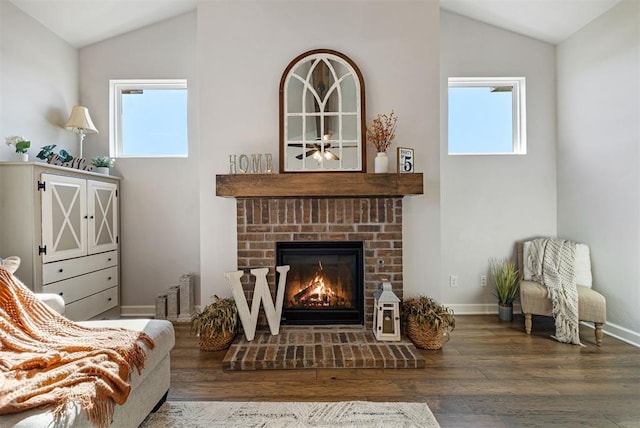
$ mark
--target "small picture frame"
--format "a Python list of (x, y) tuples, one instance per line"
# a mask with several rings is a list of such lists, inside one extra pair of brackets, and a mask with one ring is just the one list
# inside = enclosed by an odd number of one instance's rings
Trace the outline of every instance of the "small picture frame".
[(414, 149), (410, 148), (397, 147), (397, 160), (398, 164), (397, 169), (398, 173), (414, 173)]

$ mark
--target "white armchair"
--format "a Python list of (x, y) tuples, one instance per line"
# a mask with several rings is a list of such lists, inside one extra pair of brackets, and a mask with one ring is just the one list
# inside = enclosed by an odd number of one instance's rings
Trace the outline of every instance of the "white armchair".
[(65, 303), (62, 297), (56, 294), (50, 293), (36, 293), (36, 297), (42, 302), (46, 304), (58, 313), (64, 316), (65, 308)]

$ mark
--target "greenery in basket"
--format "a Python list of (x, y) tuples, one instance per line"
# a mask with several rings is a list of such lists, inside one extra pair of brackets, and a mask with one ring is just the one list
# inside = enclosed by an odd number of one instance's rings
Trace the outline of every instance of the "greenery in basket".
[(202, 337), (214, 337), (227, 332), (236, 333), (238, 325), (238, 311), (234, 299), (230, 298), (219, 298), (216, 294), (212, 303), (207, 306), (193, 319), (191, 327), (192, 333)]
[(512, 305), (519, 295), (519, 285), (520, 281), (519, 270), (517, 270), (514, 262), (506, 259), (492, 259), (490, 263), (490, 272), (495, 284), (495, 291), (494, 293), (497, 298), (500, 305)]
[(114, 166), (115, 161), (107, 156), (98, 156), (91, 159), (91, 162), (94, 167), (105, 167), (110, 168)]
[(433, 299), (425, 296), (420, 296), (406, 299), (402, 303), (402, 313), (405, 324), (408, 318), (412, 317), (418, 326), (427, 326), (432, 329), (437, 330), (442, 326), (446, 327), (452, 332), (455, 328), (455, 319), (453, 310), (437, 302)]

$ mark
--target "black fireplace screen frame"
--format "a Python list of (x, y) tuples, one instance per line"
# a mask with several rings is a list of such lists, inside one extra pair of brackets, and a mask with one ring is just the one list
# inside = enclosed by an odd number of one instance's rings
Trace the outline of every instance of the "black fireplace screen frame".
[[(276, 266), (288, 265), (291, 256), (313, 256), (320, 259), (324, 256), (344, 256), (353, 257), (355, 265), (353, 276), (355, 290), (353, 298), (354, 307), (350, 308), (328, 309), (309, 309), (287, 308), (286, 303), (283, 307), (281, 323), (292, 325), (339, 325), (343, 324), (354, 325), (364, 325), (364, 246), (362, 241), (316, 241), (312, 242), (295, 241), (291, 242), (276, 242)], [(288, 287), (290, 278), (288, 275), (287, 282)]]

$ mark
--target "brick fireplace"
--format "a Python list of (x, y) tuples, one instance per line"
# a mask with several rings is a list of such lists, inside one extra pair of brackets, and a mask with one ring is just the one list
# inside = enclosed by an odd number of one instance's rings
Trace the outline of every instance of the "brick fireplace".
[[(368, 329), (373, 327), (373, 292), (380, 288), (383, 279), (388, 278), (392, 284), (395, 293), (402, 298), (402, 197), (392, 197), (314, 198), (310, 197), (282, 198), (237, 198), (237, 221), (238, 269), (246, 270), (263, 266), (271, 269), (268, 278), (269, 285), (275, 284), (276, 242), (309, 241), (362, 241), (364, 250), (364, 324)], [(244, 289), (250, 299), (255, 280), (246, 274), (243, 278)]]
[[(401, 298), (403, 294), (402, 196), (423, 194), (423, 173), (402, 174), (338, 173), (317, 173), (271, 174), (236, 174), (216, 175), (216, 196), (237, 198), (237, 267), (248, 272), (250, 268), (267, 267), (271, 270), (267, 280), (275, 293), (276, 243), (281, 242), (353, 241), (362, 242), (364, 254), (364, 327), (373, 328), (373, 292), (381, 287), (382, 279), (387, 279), (392, 283), (393, 291)], [(252, 298), (254, 279), (245, 274), (242, 280), (248, 300)], [(258, 324), (267, 325), (262, 316)]]

